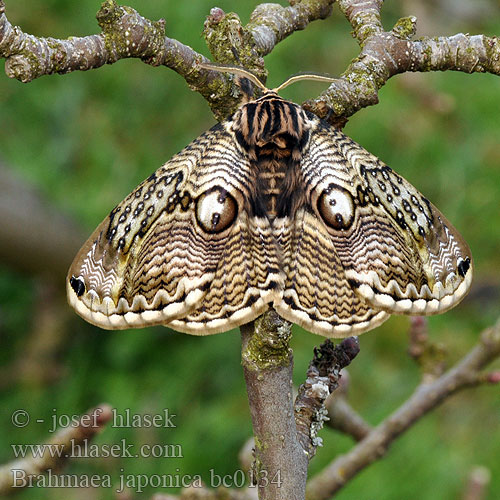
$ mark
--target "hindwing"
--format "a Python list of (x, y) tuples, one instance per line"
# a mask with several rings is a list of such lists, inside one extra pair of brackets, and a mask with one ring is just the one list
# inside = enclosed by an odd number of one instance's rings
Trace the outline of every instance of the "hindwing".
[(372, 307), (356, 294), (348, 282), (343, 265), (337, 253), (332, 239), (321, 219), (312, 211), (310, 206), (302, 206), (292, 221), (285, 219), (275, 221), (275, 234), (283, 250), (283, 264), (285, 275), (285, 286), (281, 300), (275, 302), (274, 307), (282, 317), (314, 333), (337, 338), (360, 334), (379, 325), (389, 317), (388, 313)]
[(184, 317), (172, 321), (167, 325), (178, 331), (202, 335), (222, 332), (252, 320), (267, 310), (270, 302), (280, 297), (283, 287), (283, 274), (280, 268), (279, 252), (267, 219), (251, 218), (244, 212), (234, 227), (219, 258), (219, 262), (208, 292), (194, 309)]

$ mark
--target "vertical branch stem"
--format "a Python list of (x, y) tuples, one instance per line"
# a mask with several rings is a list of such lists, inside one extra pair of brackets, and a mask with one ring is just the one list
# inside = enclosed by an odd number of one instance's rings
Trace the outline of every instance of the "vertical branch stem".
[(289, 346), (291, 325), (280, 318), (275, 311), (268, 311), (254, 322), (241, 327), (242, 341), (242, 360), (255, 438), (255, 460), (253, 474), (253, 479), (257, 484), (260, 500), (303, 500), (305, 496), (305, 486), (307, 475), (308, 458), (298, 440), (294, 416), (292, 386), (293, 356)]

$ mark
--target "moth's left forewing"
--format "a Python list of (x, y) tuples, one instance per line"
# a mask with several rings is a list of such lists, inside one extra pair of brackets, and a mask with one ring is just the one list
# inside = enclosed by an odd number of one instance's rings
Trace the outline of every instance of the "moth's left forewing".
[(234, 184), (239, 181), (235, 177), (227, 183), (220, 178), (232, 170), (234, 158), (220, 157), (229, 134), (219, 124), (206, 132), (149, 177), (109, 214), (81, 249), (69, 270), (67, 288), (69, 302), (84, 319), (102, 328), (117, 329), (163, 324), (183, 316), (199, 306), (211, 285), (228, 237), (238, 217), (240, 205)]
[(352, 287), (360, 297), (373, 307), (393, 313), (416, 314), (433, 314), (443, 312), (457, 304), (467, 293), (472, 279), (472, 259), (470, 250), (458, 232), (434, 206), (409, 183), (345, 135), (331, 128), (323, 127), (312, 137), (309, 158), (315, 158), (314, 162), (306, 161), (303, 170), (312, 203), (328, 229)]

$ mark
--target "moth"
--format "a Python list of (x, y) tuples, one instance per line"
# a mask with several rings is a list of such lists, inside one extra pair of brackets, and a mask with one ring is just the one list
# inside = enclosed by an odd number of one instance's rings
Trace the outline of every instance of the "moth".
[(472, 278), (472, 256), (466, 242), (440, 211), (408, 182), (349, 137), (296, 104), (263, 87), (254, 76), (242, 70), (243, 76), (265, 89), (262, 96), (241, 105), (233, 115), (201, 135), (151, 175), (111, 211), (86, 242), (71, 265), (67, 280), (68, 300), (78, 314), (91, 323), (105, 329), (122, 329), (161, 324), (182, 332), (198, 335), (217, 334), (255, 319), (272, 306), (283, 318), (314, 333), (330, 337), (357, 335), (378, 326), (392, 314), (428, 315), (444, 312), (458, 303), (468, 292)]

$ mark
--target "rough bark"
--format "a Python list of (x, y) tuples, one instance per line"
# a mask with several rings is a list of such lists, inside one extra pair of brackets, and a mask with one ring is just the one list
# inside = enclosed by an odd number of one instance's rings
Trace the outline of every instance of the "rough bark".
[(318, 348), (314, 348), (314, 356), (309, 366), (306, 380), (299, 388), (295, 404), (295, 418), (299, 439), (310, 460), (314, 457), (317, 447), (322, 445), (322, 441), (318, 434), (324, 423), (328, 419), (324, 401), (339, 387), (341, 376), (341, 370), (350, 364), (359, 352), (359, 343), (357, 337), (348, 337), (336, 346), (328, 339)]
[(298, 439), (294, 418), (292, 382), (293, 366), (293, 356), (289, 346), (291, 325), (280, 318), (274, 311), (270, 311), (252, 323), (241, 327), (242, 341), (242, 359), (255, 438), (255, 457), (254, 468), (250, 475), (257, 485), (260, 500), (300, 500), (304, 498), (307, 474), (308, 458)]

